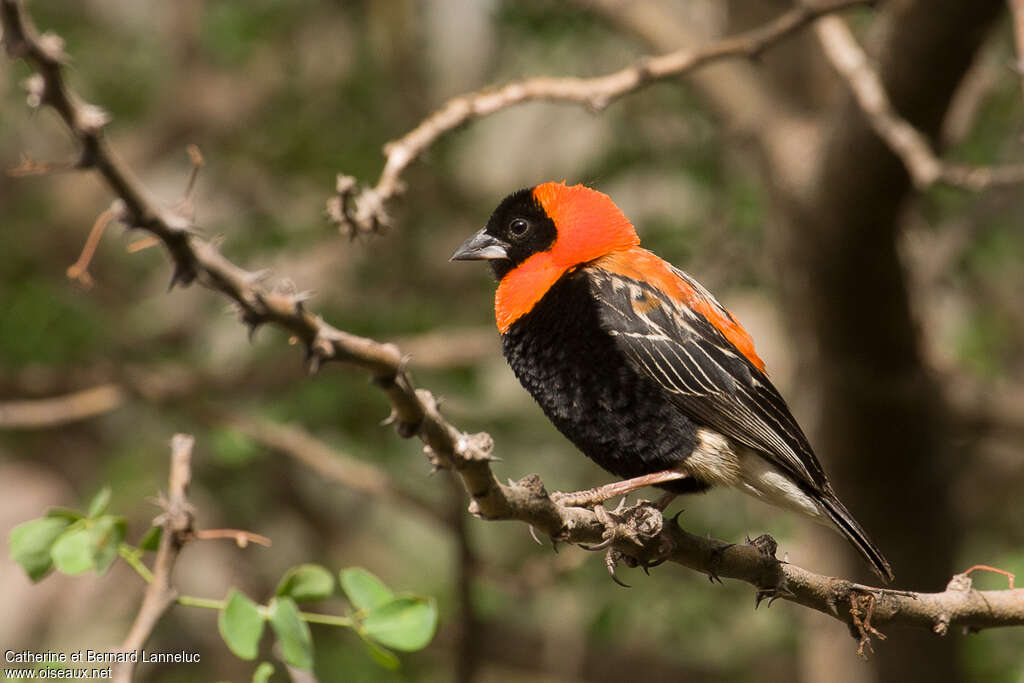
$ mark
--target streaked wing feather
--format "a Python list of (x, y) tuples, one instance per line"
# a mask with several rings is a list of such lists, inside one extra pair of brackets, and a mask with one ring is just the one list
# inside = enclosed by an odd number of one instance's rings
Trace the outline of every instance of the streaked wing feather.
[[(623, 352), (644, 372), (665, 389), (679, 408), (710, 428), (765, 454), (779, 467), (816, 489), (826, 486), (825, 476), (805, 437), (781, 396), (764, 373), (757, 368), (702, 314), (674, 300), (655, 286), (592, 265), (588, 270), (593, 293), (606, 305), (601, 307), (602, 325), (616, 340)], [(688, 284), (693, 287), (695, 282), (684, 274)]]

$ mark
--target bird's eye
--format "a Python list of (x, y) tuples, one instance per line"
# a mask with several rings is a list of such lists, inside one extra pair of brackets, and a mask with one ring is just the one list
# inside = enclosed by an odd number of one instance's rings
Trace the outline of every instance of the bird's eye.
[(509, 231), (512, 236), (517, 238), (522, 237), (527, 233), (530, 227), (530, 223), (524, 218), (514, 218), (509, 225)]

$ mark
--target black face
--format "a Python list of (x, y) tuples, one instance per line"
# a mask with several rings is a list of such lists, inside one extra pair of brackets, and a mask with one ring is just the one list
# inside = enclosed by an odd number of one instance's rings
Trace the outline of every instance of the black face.
[(469, 239), (453, 256), (453, 260), (469, 260), (484, 259), (489, 260), (493, 271), (499, 280), (510, 271), (534, 254), (550, 249), (557, 236), (556, 227), (532, 194), (532, 187), (512, 193), (501, 202), (488, 221), (484, 229)]

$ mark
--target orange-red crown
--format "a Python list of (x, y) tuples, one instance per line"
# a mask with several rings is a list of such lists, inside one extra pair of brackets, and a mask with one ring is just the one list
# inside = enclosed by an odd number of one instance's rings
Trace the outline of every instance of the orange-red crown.
[(557, 238), (550, 251), (556, 265), (566, 268), (591, 261), (612, 252), (638, 245), (640, 240), (629, 220), (607, 195), (582, 185), (567, 186), (564, 182), (545, 182), (533, 188), (533, 195), (556, 226)]

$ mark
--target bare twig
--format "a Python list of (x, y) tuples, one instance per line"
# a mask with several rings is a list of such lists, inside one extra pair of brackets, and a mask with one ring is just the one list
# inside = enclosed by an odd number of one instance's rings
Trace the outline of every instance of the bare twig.
[(936, 153), (926, 136), (898, 114), (892, 105), (880, 77), (871, 65), (868, 57), (842, 18), (829, 16), (816, 21), (815, 30), (820, 43), (835, 69), (846, 81), (865, 116), (876, 133), (903, 162), (915, 186), (920, 190), (938, 183), (977, 191), (991, 186), (1024, 183), (1024, 163), (999, 166), (975, 166), (944, 161)]
[(410, 507), (448, 528), (453, 524), (452, 516), (446, 511), (414, 491), (404, 488), (390, 477), (383, 470), (345, 455), (302, 429), (294, 426), (258, 420), (235, 414), (226, 417), (226, 421), (230, 426), (265, 446), (298, 460), (325, 478), (357, 492)]
[(116, 409), (124, 402), (125, 396), (124, 392), (118, 385), (108, 383), (54, 398), (0, 402), (0, 429), (34, 429), (56, 426), (89, 418), (104, 414)]
[(960, 574), (967, 578), (973, 571), (986, 571), (1003, 575), (1007, 578), (1008, 586), (1011, 590), (1015, 587), (1014, 584), (1015, 574), (1004, 570), (987, 565), (981, 564), (975, 564)]
[[(121, 647), (121, 651), (129, 653), (141, 650), (159, 620), (177, 597), (177, 592), (170, 584), (171, 572), (178, 554), (187, 537), (192, 532), (192, 510), (185, 496), (191, 477), (191, 459), (194, 437), (184, 434), (176, 434), (171, 441), (172, 450), (168, 497), (164, 504), (164, 511), (160, 518), (163, 529), (152, 572), (153, 577), (147, 588), (142, 605), (129, 633)], [(131, 683), (135, 662), (127, 661), (114, 665), (113, 680), (117, 683)]]
[(106, 228), (115, 215), (114, 211), (108, 208), (97, 217), (84, 245), (79, 257), (76, 262), (67, 268), (66, 274), (69, 279), (76, 280), (84, 287), (89, 288), (95, 283), (89, 273), (88, 268)]
[[(197, 282), (230, 298), (240, 309), (243, 322), (252, 328), (269, 322), (292, 333), (306, 349), (312, 371), (324, 361), (340, 360), (368, 371), (391, 403), (396, 431), (404, 438), (416, 436), (424, 442), (427, 456), (435, 466), (455, 470), (470, 497), (470, 512), (483, 519), (519, 520), (560, 541), (607, 547), (627, 564), (649, 566), (668, 560), (715, 577), (740, 579), (758, 588), (760, 594), (772, 595), (815, 609), (851, 624), (850, 595), (871, 594), (875, 599), (870, 622), (874, 624), (897, 623), (929, 628), (941, 633), (952, 624), (974, 629), (1024, 624), (1024, 590), (977, 591), (959, 581), (939, 593), (914, 593), (875, 588), (817, 574), (779, 561), (754, 545), (738, 545), (688, 533), (672, 521), (666, 521), (660, 510), (646, 501), (608, 514), (554, 503), (536, 474), (503, 486), (491, 470), (493, 442), (488, 434), (464, 434), (442, 416), (432, 393), (413, 386), (397, 347), (337, 330), (304, 309), (302, 295), (274, 293), (260, 286), (260, 274), (247, 272), (226, 259), (213, 244), (193, 234), (188, 218), (161, 208), (102, 140), (102, 123), (97, 124), (91, 109), (66, 88), (61, 68), (61, 54), (53, 50), (54, 39), (45, 46), (27, 20), (18, 0), (0, 0), (6, 47), (11, 55), (24, 57), (40, 72), (40, 101), (53, 105), (86, 149), (85, 160), (99, 171), (124, 204), (122, 221), (160, 237), (176, 267), (172, 284)], [(147, 634), (156, 620), (150, 615), (145, 622), (140, 618), (126, 647), (138, 641), (137, 631)], [(163, 606), (171, 588), (153, 589), (154, 601)], [(161, 611), (144, 606), (143, 614), (158, 615)], [(165, 534), (161, 543), (172, 543), (174, 534)], [(176, 479), (172, 471), (172, 481), (187, 481), (187, 472)]]
[(355, 234), (377, 231), (391, 222), (385, 205), (403, 191), (402, 172), (441, 136), (471, 121), (518, 104), (540, 100), (582, 105), (593, 111), (601, 111), (619, 98), (655, 82), (679, 76), (714, 62), (736, 58), (754, 58), (819, 17), (857, 5), (868, 4), (867, 0), (833, 0), (819, 3), (798, 3), (790, 10), (763, 26), (699, 48), (680, 50), (655, 57), (646, 58), (615, 72), (592, 78), (556, 78), (543, 76), (510, 82), (496, 89), (473, 92), (453, 98), (411, 131), (384, 146), (386, 164), (375, 186), (358, 189), (355, 177), (338, 175), (335, 196), (328, 201), (327, 214), (344, 233)]
[(228, 539), (234, 540), (239, 548), (245, 548), (251, 543), (255, 543), (269, 548), (272, 544), (272, 540), (265, 536), (244, 530), (230, 529), (201, 529), (193, 532), (190, 539), (201, 540)]

